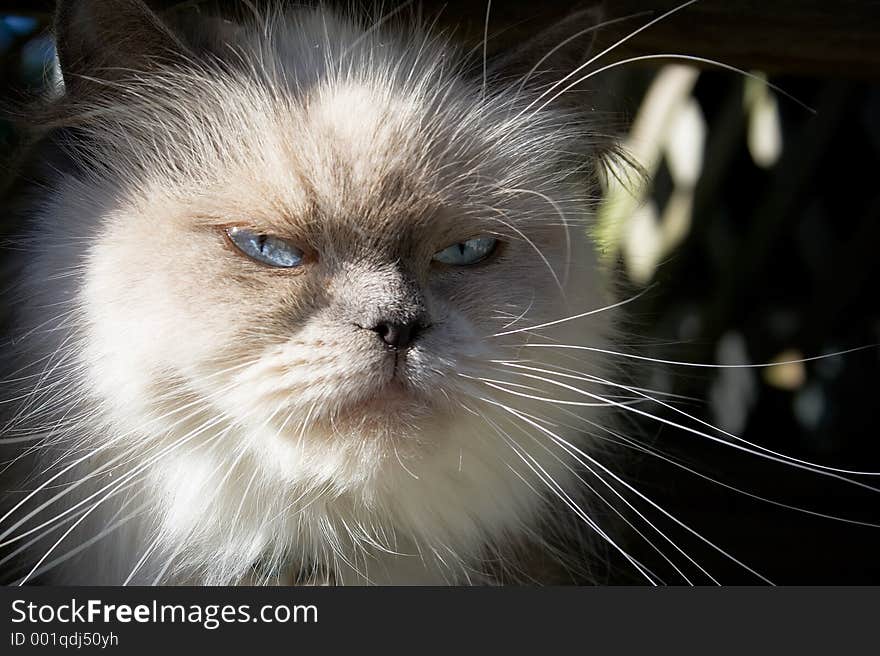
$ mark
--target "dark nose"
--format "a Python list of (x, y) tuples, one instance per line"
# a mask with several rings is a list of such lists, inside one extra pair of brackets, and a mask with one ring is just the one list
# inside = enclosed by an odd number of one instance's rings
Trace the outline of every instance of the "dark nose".
[(424, 328), (419, 321), (414, 321), (406, 323), (400, 323), (389, 321), (382, 321), (371, 329), (377, 333), (384, 343), (389, 347), (396, 350), (401, 350), (406, 348), (414, 341)]

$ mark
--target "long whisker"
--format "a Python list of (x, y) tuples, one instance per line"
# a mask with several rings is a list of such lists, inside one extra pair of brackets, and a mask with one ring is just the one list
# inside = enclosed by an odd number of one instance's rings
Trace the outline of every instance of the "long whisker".
[(61, 536), (28, 573), (28, 574), (16, 584), (21, 588), (29, 579), (39, 576), (76, 555), (94, 544), (142, 513), (149, 504), (147, 503), (138, 508), (118, 521), (111, 523), (97, 535), (85, 541), (67, 553), (40, 568), (40, 566), (54, 550), (96, 507), (91, 508), (84, 513), (82, 517)]
[[(774, 362), (747, 364), (724, 364), (702, 363), (654, 358), (635, 354), (588, 346), (551, 343), (527, 343), (520, 345), (516, 345), (516, 348), (551, 348), (580, 350), (661, 364), (698, 368), (721, 369), (760, 369), (793, 364), (800, 364), (845, 355), (870, 349), (878, 348), (878, 344), (867, 345), (811, 357)], [(558, 321), (566, 321), (578, 318), (585, 315), (578, 315)], [(530, 327), (531, 331), (553, 323)], [(634, 301), (638, 296), (628, 298), (625, 302)], [(601, 310), (610, 309), (617, 306), (610, 306)], [(592, 310), (590, 314), (597, 312)]]
[[(513, 193), (521, 193), (535, 196), (543, 200), (549, 204), (560, 219), (562, 225), (565, 242), (564, 270), (562, 278), (562, 284), (557, 278), (557, 283), (561, 289), (568, 284), (571, 262), (571, 236), (569, 232), (569, 222), (567, 216), (558, 203), (545, 194), (534, 190), (521, 188), (508, 188), (504, 190)], [(554, 271), (554, 278), (556, 277)]]
[[(0, 526), (16, 511), (42, 490), (69, 471), (86, 460), (109, 448), (114, 444), (144, 428), (140, 427), (115, 436), (67, 465), (44, 481), (20, 500), (0, 518)], [(205, 399), (198, 399), (176, 408), (151, 421), (153, 423), (195, 406), (205, 405)], [(232, 388), (238, 383), (234, 382), (214, 392), (213, 396), (224, 392)], [(177, 421), (174, 426), (198, 414), (202, 410), (197, 410), (196, 412)], [(121, 454), (110, 460), (111, 464), (121, 459), (126, 454)], [(252, 363), (256, 360), (242, 365), (237, 365), (230, 369), (237, 369)], [(0, 540), (8, 534), (8, 530), (0, 535)], [(95, 474), (100, 473), (104, 468), (100, 468)]]
[[(552, 453), (548, 447), (529, 432), (520, 427), (521, 430), (565, 467), (588, 489), (598, 498), (602, 501), (673, 568), (689, 585), (694, 585), (688, 577), (674, 562), (641, 531), (636, 527), (612, 504), (570, 466), (562, 461), (558, 455)], [(673, 547), (693, 564), (714, 583), (718, 584), (717, 580), (708, 573), (704, 568), (685, 552), (600, 475), (591, 467), (569, 451), (564, 445), (557, 444), (564, 452), (575, 456), (576, 460), (591, 474), (596, 478), (663, 539), (670, 543)], [(532, 418), (538, 420), (530, 415), (525, 415)]]
[[(511, 367), (529, 369), (543, 373), (592, 382), (596, 382), (628, 391), (696, 422), (720, 433), (740, 443), (786, 462), (802, 465), (812, 470), (857, 476), (879, 476), (880, 472), (854, 470), (832, 467), (796, 458), (767, 448), (749, 441), (688, 413), (674, 406), (659, 399), (654, 398), (634, 388), (593, 375), (578, 376), (556, 372), (544, 369), (526, 367), (522, 365), (510, 364)], [(713, 438), (721, 443), (730, 445), (729, 441)], [(880, 491), (872, 487), (866, 486), (869, 490)], [(849, 479), (842, 479), (852, 483), (857, 483)], [(612, 401), (613, 406), (618, 404)], [(711, 436), (704, 435), (712, 440)]]
[[(535, 459), (516, 445), (515, 441), (504, 431), (499, 428), (495, 423), (483, 415), (484, 420), (495, 429), (498, 434), (511, 449), (548, 489), (579, 517), (595, 532), (620, 553), (653, 586), (659, 578), (621, 547), (585, 513), (573, 499), (553, 479)], [(486, 399), (479, 399), (485, 401), (492, 403)], [(516, 475), (522, 476), (513, 470)]]
[[(618, 438), (614, 442), (656, 458), (704, 480), (741, 495), (778, 507), (823, 519), (835, 521), (847, 524), (872, 528), (880, 528), (880, 523), (874, 523), (815, 511), (799, 506), (792, 505), (759, 495), (702, 473), (657, 450), (640, 443), (633, 439), (607, 428), (569, 411), (563, 410), (563, 412), (596, 428), (609, 433)], [(600, 439), (608, 439), (594, 435)]]
[[(158, 453), (143, 461), (137, 466), (119, 478), (112, 481), (77, 503), (69, 507), (49, 520), (30, 530), (0, 544), (0, 548), (12, 543), (72, 512), (106, 490), (112, 488), (117, 488), (138, 473), (146, 469), (161, 457), (175, 450), (224, 420), (224, 417), (210, 419), (197, 428), (162, 449)], [(90, 475), (76, 481), (11, 525), (0, 535), (0, 539), (8, 537), (10, 533), (59, 499), (68, 494), (74, 489), (88, 480), (103, 472), (103, 470), (94, 470)], [(211, 438), (211, 442), (224, 434), (222, 432)]]
[(144, 552), (124, 581), (123, 581), (122, 586), (128, 586), (131, 581), (139, 570), (141, 569), (148, 559), (151, 554), (157, 549), (161, 542), (162, 535), (157, 535)]
[(643, 11), (629, 15), (604, 21), (579, 31), (563, 40), (551, 49), (537, 61), (521, 80), (517, 89), (517, 94), (521, 93), (528, 81), (545, 61), (557, 52), (573, 41), (585, 35), (618, 23), (646, 16), (652, 13), (651, 11)]
[[(123, 484), (152, 465), (162, 457), (178, 449), (215, 424), (219, 421), (215, 419), (208, 427), (202, 426), (199, 431), (193, 432), (183, 438), (179, 439), (164, 449), (158, 454), (153, 456), (131, 470), (117, 480), (103, 487), (96, 493), (89, 497), (90, 498), (110, 488), (109, 492), (96, 502), (70, 527), (64, 533), (43, 555), (28, 574), (18, 584), (23, 585), (38, 569), (45, 560), (89, 515), (115, 495)], [(213, 442), (224, 436), (228, 428), (209, 439), (208, 443)]]
[(482, 76), (481, 99), (485, 100), (487, 85), (487, 63), (488, 59), (487, 55), (488, 43), (488, 35), (492, 0), (487, 0), (484, 24), (484, 28), (482, 48)]
[(818, 114), (816, 110), (778, 86), (767, 81), (762, 77), (731, 65), (719, 61), (696, 56), (672, 53), (658, 53), (627, 58), (601, 67), (590, 72), (564, 88), (553, 96), (535, 111), (540, 112), (559, 97), (573, 88), (587, 80), (606, 71), (635, 62), (657, 60), (681, 60), (709, 65), (737, 73), (747, 78), (760, 81), (781, 95), (792, 101), (813, 115)]
[(699, 0), (687, 0), (687, 1), (673, 8), (633, 31), (610, 46), (600, 52), (570, 72), (539, 95), (522, 110), (516, 117), (517, 119), (524, 114), (537, 103), (560, 86), (586, 68), (601, 57), (617, 48), (647, 29), (680, 11), (697, 2)]
[(567, 317), (532, 326), (509, 330), (504, 331), (490, 335), (490, 337), (497, 337), (529, 331), (534, 331), (543, 328), (575, 320), (603, 312), (609, 311), (633, 302), (651, 290), (653, 286), (643, 290), (637, 294), (624, 300), (605, 306)]
[[(878, 488), (824, 469), (800, 463), (786, 457), (771, 455), (767, 453), (716, 437), (693, 428), (644, 411), (638, 408), (615, 401), (580, 389), (566, 384), (539, 376), (522, 373), (523, 376), (537, 379), (594, 399), (607, 402), (611, 405), (656, 421), (705, 438), (728, 447), (788, 466), (842, 481), (848, 484), (875, 492), (880, 492)], [(587, 405), (582, 402), (556, 399), (529, 394), (501, 388), (505, 381), (476, 378), (460, 373), (461, 376), (478, 380), (484, 380), (485, 384), (499, 385), (499, 389), (513, 395), (554, 404), (577, 406)]]
[[(72, 558), (112, 533), (143, 513), (150, 506), (149, 502), (142, 505), (120, 519), (116, 519), (135, 497), (131, 497), (123, 503), (118, 511), (110, 518), (105, 527), (96, 535), (84, 541), (66, 553), (51, 561), (42, 567), (30, 572), (27, 576), (31, 578), (38, 577)], [(18, 586), (23, 586), (27, 579), (23, 579), (18, 582)]]
[(720, 547), (679, 519), (664, 509), (655, 502), (618, 476), (594, 458), (566, 440), (517, 411), (489, 399), (482, 399), (487, 402), (497, 406), (519, 417), (524, 421), (559, 443), (564, 443), (574, 452), (599, 468), (617, 482), (646, 502), (681, 527), (730, 560), (765, 582), (772, 585), (772, 581), (756, 571)]

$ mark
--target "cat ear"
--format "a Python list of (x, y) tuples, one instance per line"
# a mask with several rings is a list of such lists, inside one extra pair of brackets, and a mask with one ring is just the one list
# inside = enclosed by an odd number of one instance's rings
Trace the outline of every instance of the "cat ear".
[(98, 80), (111, 80), (120, 78), (127, 72), (148, 70), (163, 62), (173, 61), (176, 56), (186, 52), (186, 48), (172, 30), (141, 0), (58, 0), (55, 21), (56, 48), (67, 92), (73, 92)]
[[(498, 79), (517, 83), (526, 88), (542, 89), (556, 83), (588, 60), (594, 48), (597, 33), (602, 26), (604, 11), (600, 5), (591, 5), (573, 12), (561, 21), (556, 22), (495, 60), (491, 69)], [(585, 73), (570, 78), (570, 83)]]

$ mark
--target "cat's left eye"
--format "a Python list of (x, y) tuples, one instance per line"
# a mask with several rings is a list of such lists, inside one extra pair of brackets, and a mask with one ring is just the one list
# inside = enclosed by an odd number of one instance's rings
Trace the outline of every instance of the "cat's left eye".
[(227, 228), (226, 233), (230, 241), (243, 253), (254, 260), (273, 267), (290, 268), (300, 266), (303, 262), (304, 252), (288, 241), (272, 235), (263, 234), (237, 227)]
[(474, 264), (483, 260), (493, 253), (497, 247), (498, 240), (491, 237), (478, 237), (453, 244), (434, 254), (433, 260), (452, 266), (462, 266)]

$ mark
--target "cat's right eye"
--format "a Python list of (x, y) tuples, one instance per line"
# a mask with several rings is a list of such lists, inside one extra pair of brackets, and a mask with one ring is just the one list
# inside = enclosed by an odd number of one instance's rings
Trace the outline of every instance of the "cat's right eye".
[(434, 261), (453, 266), (466, 266), (475, 264), (485, 259), (494, 252), (499, 242), (493, 237), (482, 236), (473, 238), (462, 242), (453, 244), (435, 253), (433, 257)]
[(292, 244), (288, 241), (276, 236), (259, 233), (249, 230), (232, 226), (225, 231), (231, 243), (240, 251), (252, 259), (266, 265), (281, 268), (291, 268), (299, 266), (303, 263), (304, 255), (303, 251)]

